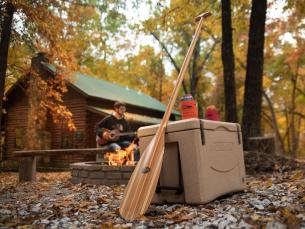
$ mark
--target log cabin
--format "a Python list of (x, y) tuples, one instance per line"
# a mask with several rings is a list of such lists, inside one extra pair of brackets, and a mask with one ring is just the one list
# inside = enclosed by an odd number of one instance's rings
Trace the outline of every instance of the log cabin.
[[(73, 132), (68, 131), (65, 126), (58, 124), (54, 124), (52, 120), (48, 117), (46, 128), (39, 133), (43, 149), (60, 149), (83, 148), (91, 148), (96, 146), (94, 128), (97, 122), (113, 111), (113, 105), (115, 101), (122, 101), (126, 103), (127, 107), (126, 118), (130, 122), (132, 130), (136, 130), (142, 126), (160, 123), (167, 106), (150, 96), (122, 86), (100, 79), (79, 73), (74, 73), (72, 79), (67, 80), (67, 85), (68, 91), (64, 94), (63, 99), (64, 103), (72, 113), (74, 122), (77, 129)], [(1, 168), (17, 168), (17, 162), (12, 153), (15, 151), (22, 150), (27, 127), (27, 117), (29, 106), (24, 83), (25, 81), (20, 80), (7, 91), (5, 106), (6, 113), (2, 121), (4, 125), (2, 130), (3, 142), (1, 155)], [(62, 167), (66, 167), (71, 163), (83, 161), (94, 160), (91, 154), (90, 158), (80, 153), (76, 155), (60, 155), (42, 159), (38, 161), (38, 166), (45, 166), (55, 168)], [(42, 52), (32, 58), (31, 68), (35, 68), (44, 77), (54, 77), (56, 73), (56, 69), (54, 65), (50, 64)], [(181, 114), (177, 111), (173, 111), (170, 120), (177, 120)]]

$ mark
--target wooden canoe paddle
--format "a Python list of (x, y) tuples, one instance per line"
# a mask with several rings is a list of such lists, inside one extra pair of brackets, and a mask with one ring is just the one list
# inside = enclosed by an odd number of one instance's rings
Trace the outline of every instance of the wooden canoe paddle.
[(196, 17), (196, 22), (198, 22), (195, 33), (185, 58), (183, 63), (175, 86), (166, 109), (166, 111), (155, 135), (142, 154), (140, 159), (133, 173), (125, 190), (123, 199), (121, 203), (119, 212), (122, 217), (127, 220), (132, 220), (144, 214), (149, 206), (155, 192), (161, 169), (163, 160), (165, 137), (165, 130), (181, 85), (189, 64), (192, 54), (200, 33), (203, 23), (203, 19), (211, 15), (209, 11)]

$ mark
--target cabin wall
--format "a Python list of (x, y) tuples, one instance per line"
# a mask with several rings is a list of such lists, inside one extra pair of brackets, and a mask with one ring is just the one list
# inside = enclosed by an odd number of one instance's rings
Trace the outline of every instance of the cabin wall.
[[(49, 118), (48, 127), (47, 127), (51, 132), (52, 139), (51, 142), (51, 149), (68, 148), (88, 148), (86, 139), (87, 131), (87, 113), (86, 109), (87, 103), (85, 97), (77, 91), (69, 87), (68, 92), (64, 95), (63, 100), (68, 109), (71, 111), (74, 123), (76, 127), (76, 132), (70, 132), (65, 125), (61, 124), (53, 124)], [(82, 155), (80, 152), (79, 154), (69, 155), (59, 155), (55, 157), (50, 157), (51, 164), (57, 167), (67, 166), (71, 163), (78, 162), (82, 161), (95, 160), (95, 156)]]
[[(88, 130), (87, 123), (88, 118), (86, 108), (87, 104), (85, 96), (72, 88), (68, 88), (68, 92), (63, 96), (64, 104), (66, 105), (73, 115), (73, 119), (76, 127), (76, 132), (69, 132), (63, 123), (55, 124), (51, 118), (51, 115), (48, 115), (47, 123), (45, 131), (46, 135), (48, 138), (44, 148), (47, 149), (76, 148), (88, 148), (87, 139), (86, 135)], [(14, 160), (12, 153), (15, 151), (22, 150), (22, 146), (17, 148), (16, 131), (18, 129), (24, 130), (24, 135), (27, 124), (27, 116), (29, 107), (28, 104), (28, 98), (18, 85), (9, 96), (7, 103), (6, 135), (4, 159), (7, 161)], [(65, 167), (74, 162), (93, 160), (95, 160), (95, 156), (84, 155), (80, 154), (70, 155), (61, 155), (49, 157), (44, 157), (40, 159), (38, 165), (42, 166), (59, 167)], [(96, 146), (91, 143), (90, 147), (94, 147)], [(9, 168), (11, 163), (6, 163)], [(15, 164), (11, 167), (16, 167), (16, 162)]]
[(22, 130), (26, 130), (27, 121), (28, 107), (28, 100), (21, 88), (18, 87), (18, 90), (15, 90), (8, 99), (6, 109), (7, 114), (6, 125), (5, 137), (6, 141), (5, 148), (6, 150), (4, 159), (8, 160), (12, 160), (13, 158), (12, 152), (17, 150), (21, 150), (21, 148), (18, 148), (16, 142), (16, 129)]
[(102, 120), (105, 116), (103, 116), (97, 113), (89, 111), (87, 111), (87, 121), (88, 119), (87, 125), (87, 129), (86, 134), (87, 138), (86, 140), (88, 148), (92, 148), (96, 147), (96, 142), (95, 127), (98, 122)]

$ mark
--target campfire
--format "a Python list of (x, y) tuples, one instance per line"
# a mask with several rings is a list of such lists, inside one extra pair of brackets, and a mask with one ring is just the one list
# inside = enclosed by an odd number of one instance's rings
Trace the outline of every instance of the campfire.
[(135, 165), (134, 157), (133, 152), (137, 144), (131, 143), (129, 147), (128, 147), (124, 150), (118, 150), (115, 152), (107, 152), (104, 154), (104, 158), (108, 161), (108, 165), (118, 166), (123, 165)]

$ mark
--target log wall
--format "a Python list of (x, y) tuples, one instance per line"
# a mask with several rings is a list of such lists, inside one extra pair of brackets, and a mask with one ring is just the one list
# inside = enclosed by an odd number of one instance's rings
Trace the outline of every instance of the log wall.
[(6, 109), (7, 114), (5, 135), (6, 143), (5, 147), (6, 149), (5, 155), (5, 159), (9, 160), (13, 159), (12, 151), (21, 150), (16, 147), (16, 128), (19, 128), (26, 129), (27, 120), (28, 108), (28, 102), (27, 98), (24, 93), (20, 87), (17, 87), (15, 91), (12, 93), (8, 99), (8, 101)]
[[(90, 148), (95, 147), (95, 137), (92, 139), (94, 121), (99, 120), (103, 117), (96, 114), (95, 120), (90, 122), (92, 124), (87, 126), (88, 120), (92, 120), (86, 109), (87, 103), (85, 97), (77, 91), (71, 88), (68, 88), (68, 92), (63, 96), (64, 103), (72, 113), (74, 122), (77, 129), (75, 133), (69, 132), (63, 123), (55, 124), (49, 115), (46, 127), (46, 131), (50, 133), (50, 145), (48, 148), (54, 149), (69, 148)], [(20, 128), (26, 130), (28, 109), (28, 100), (24, 92), (18, 86), (9, 96), (7, 104), (6, 142), (5, 145), (6, 150), (5, 155), (5, 160), (14, 160), (12, 153), (13, 151), (22, 150), (22, 148), (16, 148), (16, 128)], [(57, 167), (65, 167), (74, 162), (86, 161), (91, 160), (95, 160), (94, 156), (83, 155), (81, 154), (69, 155), (61, 155), (43, 158), (40, 162), (40, 164), (44, 164), (48, 166)], [(73, 143), (69, 145), (64, 146), (64, 139), (67, 135), (73, 137)]]
[[(86, 138), (87, 123), (86, 98), (75, 90), (71, 88), (68, 88), (68, 92), (64, 95), (63, 99), (65, 104), (74, 116), (72, 116), (76, 127), (76, 132), (72, 133), (68, 131), (64, 124), (58, 124), (60, 125), (53, 124), (49, 118), (48, 128), (51, 132), (52, 139), (51, 144), (51, 149), (70, 148), (93, 148), (87, 145)], [(80, 154), (70, 155), (60, 155), (51, 157), (51, 164), (57, 167), (67, 166), (71, 163), (78, 162), (82, 161), (95, 160), (95, 157), (86, 155), (84, 155)], [(71, 144), (64, 144), (65, 135), (73, 139)]]

